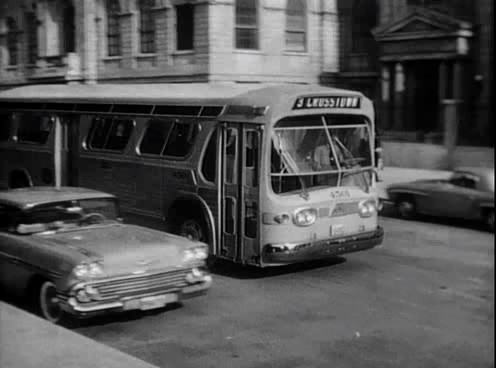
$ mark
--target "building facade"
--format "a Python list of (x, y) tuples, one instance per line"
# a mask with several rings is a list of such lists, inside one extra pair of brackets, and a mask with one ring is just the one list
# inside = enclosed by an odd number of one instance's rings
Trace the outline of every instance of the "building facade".
[[(494, 1), (487, 0), (338, 0), (337, 6), (340, 22), (340, 60), (339, 73), (326, 73), (322, 75), (321, 83), (359, 89), (372, 96), (376, 104), (378, 115), (378, 126), (386, 141), (405, 142), (401, 147), (408, 147), (408, 143), (425, 143), (433, 145), (430, 150), (437, 149), (436, 145), (465, 145), (494, 146), (494, 117), (493, 113), (494, 79), (493, 69), (494, 53), (493, 33), (494, 27)], [(411, 155), (412, 151), (404, 150), (406, 155)]]
[(321, 72), (338, 72), (338, 22), (335, 0), (90, 0), (6, 0), (0, 6), (0, 86), (5, 87), (31, 83), (166, 82), (272, 82), (317, 83)]

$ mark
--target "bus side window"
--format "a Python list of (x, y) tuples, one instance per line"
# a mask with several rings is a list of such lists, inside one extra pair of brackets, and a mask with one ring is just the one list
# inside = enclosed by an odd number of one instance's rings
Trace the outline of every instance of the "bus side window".
[(105, 149), (114, 150), (122, 150), (126, 147), (131, 135), (133, 128), (133, 121), (126, 119), (114, 119), (111, 130), (110, 130)]
[(161, 120), (150, 120), (147, 127), (144, 135), (139, 147), (140, 153), (145, 154), (151, 154), (160, 155), (164, 147), (165, 143), (173, 124), (171, 121)]
[(184, 122), (180, 121), (176, 121), (173, 127), (164, 150), (164, 155), (168, 156), (179, 157), (184, 157), (189, 153), (192, 146), (198, 130), (198, 124), (194, 121)]
[(246, 131), (245, 140), (245, 157), (246, 179), (246, 185), (252, 187), (258, 187), (258, 135), (256, 131)]
[(53, 119), (48, 116), (42, 116), (38, 114), (35, 115), (27, 113), (23, 113), (20, 117), (18, 130), (17, 135), (19, 142), (24, 142), (40, 144), (45, 144), (51, 131), (53, 123)]
[(88, 145), (91, 149), (103, 149), (105, 145), (107, 138), (112, 122), (111, 118), (103, 118), (97, 117), (93, 119), (90, 132), (90, 136), (89, 140)]
[(215, 178), (217, 162), (217, 132), (218, 131), (214, 130), (209, 139), (208, 145), (206, 149), (205, 153), (203, 157), (202, 168), (202, 173), (206, 180), (211, 182), (215, 182)]
[(131, 135), (133, 128), (133, 121), (128, 119), (117, 119), (95, 117), (93, 120), (90, 132), (90, 137), (88, 146), (92, 149), (102, 149), (120, 151), (126, 147)]
[(225, 139), (225, 161), (226, 159), (225, 168), (225, 182), (229, 184), (236, 184), (237, 180), (237, 149), (238, 139), (237, 130), (233, 128), (229, 128), (226, 132)]

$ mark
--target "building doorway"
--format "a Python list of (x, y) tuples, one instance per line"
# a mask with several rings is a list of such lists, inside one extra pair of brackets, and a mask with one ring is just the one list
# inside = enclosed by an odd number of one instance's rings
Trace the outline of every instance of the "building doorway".
[(418, 131), (418, 139), (423, 141), (426, 134), (440, 132), (439, 112), (440, 114), (439, 75), (439, 61), (433, 60), (420, 60), (408, 63), (407, 68), (407, 72), (408, 76), (406, 89), (407, 95), (406, 120), (409, 121), (408, 126), (413, 130)]

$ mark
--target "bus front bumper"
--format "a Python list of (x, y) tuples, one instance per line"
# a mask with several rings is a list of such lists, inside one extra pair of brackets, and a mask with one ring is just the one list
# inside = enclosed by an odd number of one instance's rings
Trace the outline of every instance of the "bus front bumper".
[(366, 250), (382, 244), (384, 232), (382, 227), (378, 226), (376, 230), (369, 232), (322, 240), (313, 242), (297, 243), (269, 244), (264, 247), (263, 260), (264, 264), (286, 264), (328, 258), (344, 254)]

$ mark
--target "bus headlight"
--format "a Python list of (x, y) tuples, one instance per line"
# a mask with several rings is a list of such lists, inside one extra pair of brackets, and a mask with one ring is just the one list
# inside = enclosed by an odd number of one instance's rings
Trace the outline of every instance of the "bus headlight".
[(376, 201), (372, 199), (368, 199), (366, 200), (360, 201), (358, 205), (359, 213), (360, 217), (370, 217), (376, 212), (377, 208)]
[(302, 209), (295, 212), (294, 217), (294, 223), (298, 226), (309, 226), (316, 222), (317, 216), (317, 210), (313, 208), (305, 208), (307, 209)]

